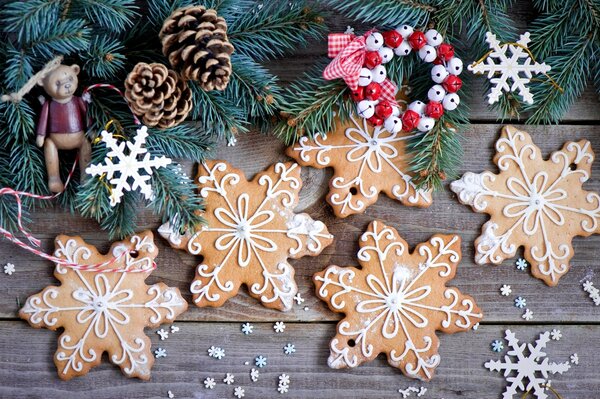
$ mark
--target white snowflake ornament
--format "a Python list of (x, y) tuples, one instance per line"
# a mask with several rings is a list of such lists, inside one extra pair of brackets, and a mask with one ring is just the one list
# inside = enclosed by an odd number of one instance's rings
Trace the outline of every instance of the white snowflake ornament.
[(534, 345), (524, 343), (520, 345), (518, 340), (512, 331), (506, 330), (505, 337), (511, 350), (508, 351), (503, 360), (491, 360), (485, 363), (485, 367), (491, 371), (495, 371), (502, 372), (509, 384), (503, 394), (503, 399), (512, 399), (519, 391), (523, 392), (530, 392), (538, 399), (545, 399), (548, 397), (544, 388), (549, 375), (558, 373), (561, 374), (569, 370), (570, 366), (569, 362), (559, 363), (551, 363), (543, 350), (550, 339), (550, 332), (543, 332), (536, 341)]
[(483, 62), (472, 64), (468, 66), (468, 70), (476, 74), (486, 74), (492, 84), (492, 88), (488, 96), (488, 103), (493, 104), (498, 101), (503, 92), (513, 92), (517, 91), (525, 103), (533, 104), (533, 97), (527, 85), (531, 80), (533, 74), (546, 74), (551, 68), (548, 64), (542, 63), (534, 62), (531, 57), (527, 47), (530, 40), (530, 33), (526, 32), (520, 36), (520, 40), (516, 44), (502, 44), (497, 40), (496, 35), (489, 32), (486, 35), (486, 42), (489, 44), (490, 52)]
[[(109, 150), (103, 164), (90, 165), (85, 172), (92, 176), (104, 176), (109, 183), (111, 188), (110, 203), (111, 207), (118, 204), (126, 191), (138, 191), (143, 194), (145, 199), (151, 199), (154, 195), (149, 181), (154, 169), (165, 167), (173, 161), (165, 156), (157, 157), (151, 157), (144, 145), (148, 134), (146, 126), (140, 126), (133, 141), (118, 143), (111, 133), (104, 130), (101, 134), (101, 139), (106, 145)], [(116, 157), (117, 163), (112, 159)]]

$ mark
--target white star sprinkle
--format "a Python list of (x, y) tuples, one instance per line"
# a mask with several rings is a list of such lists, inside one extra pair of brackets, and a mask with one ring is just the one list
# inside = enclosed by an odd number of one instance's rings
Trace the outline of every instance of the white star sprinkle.
[(274, 331), (277, 333), (283, 333), (286, 327), (283, 321), (277, 321), (273, 326)]
[(253, 382), (257, 382), (259, 378), (260, 372), (259, 374), (259, 370), (252, 368), (250, 373), (250, 377)]
[(289, 355), (290, 355), (296, 352), (295, 345), (288, 343), (283, 348), (284, 354)]
[(245, 323), (241, 325), (241, 331), (244, 333), (242, 334), (248, 335), (253, 333), (253, 325), (252, 325), (249, 323)]
[(167, 356), (167, 353), (165, 349), (161, 348), (158, 348), (154, 351), (156, 359), (157, 358), (163, 358)]
[(552, 340), (556, 340), (557, 341), (561, 339), (562, 338), (562, 334), (560, 330), (556, 329), (553, 329), (550, 334), (551, 334), (551, 336)]
[(234, 396), (238, 398), (239, 399), (244, 397), (245, 395), (245, 390), (241, 387), (239, 386), (235, 388), (234, 392)]
[(205, 388), (210, 389), (214, 389), (215, 385), (216, 387), (216, 383), (214, 379), (215, 378), (208, 377), (204, 380), (203, 384), (204, 383)]
[(300, 293), (297, 293), (294, 297), (296, 304), (301, 305), (305, 300), (301, 295)]
[(501, 295), (505, 296), (509, 296), (512, 292), (511, 286), (509, 285), (504, 284), (500, 289)]
[(229, 385), (235, 382), (234, 374), (226, 373), (226, 375), (224, 379), (223, 378), (223, 382)]
[(533, 312), (529, 309), (525, 309), (525, 311), (521, 317), (527, 321), (529, 321), (533, 319)]
[(10, 276), (11, 275), (15, 272), (15, 265), (11, 263), (8, 263), (4, 265), (3, 269), (5, 274), (6, 274)]
[(161, 329), (156, 332), (160, 337), (161, 340), (164, 340), (168, 338), (169, 336), (169, 332), (163, 329)]

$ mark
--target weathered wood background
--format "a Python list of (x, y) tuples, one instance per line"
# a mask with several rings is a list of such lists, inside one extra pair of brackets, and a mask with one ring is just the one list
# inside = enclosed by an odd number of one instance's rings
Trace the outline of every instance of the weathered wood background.
[[(178, 398), (233, 398), (233, 387), (245, 387), (247, 399), (277, 397), (277, 378), (282, 372), (291, 375), (290, 398), (399, 398), (398, 388), (425, 386), (429, 390), (422, 398), (500, 398), (505, 384), (500, 374), (490, 372), (482, 366), (485, 361), (500, 356), (490, 350), (490, 342), (503, 338), (506, 327), (512, 329), (524, 341), (534, 340), (540, 332), (556, 328), (562, 331), (563, 339), (550, 342), (547, 352), (554, 361), (566, 361), (572, 353), (578, 353), (581, 362), (565, 374), (552, 376), (552, 385), (564, 398), (575, 399), (597, 398), (600, 391), (600, 307), (595, 307), (581, 287), (583, 279), (592, 279), (600, 287), (600, 236), (574, 239), (575, 254), (571, 270), (554, 289), (525, 273), (517, 271), (512, 259), (497, 267), (475, 265), (473, 261), (473, 243), (487, 217), (460, 205), (448, 189), (435, 194), (433, 205), (428, 210), (409, 208), (383, 197), (364, 214), (336, 220), (324, 199), (330, 172), (304, 168), (300, 208), (326, 223), (336, 240), (318, 257), (294, 261), (299, 289), (306, 302), (287, 313), (267, 310), (243, 292), (219, 309), (190, 307), (177, 323), (182, 331), (161, 342), (153, 330), (148, 330), (154, 349), (159, 346), (167, 349), (168, 357), (156, 360), (150, 382), (127, 379), (111, 363), (105, 362), (85, 376), (66, 382), (58, 380), (52, 359), (59, 333), (33, 329), (17, 318), (18, 304), (47, 285), (57, 283), (52, 276), (53, 265), (19, 249), (5, 241), (0, 241), (0, 263), (13, 262), (18, 270), (11, 277), (0, 272), (0, 398), (80, 398), (82, 394), (90, 398), (165, 398), (169, 389)], [(437, 232), (458, 233), (463, 237), (463, 259), (453, 284), (474, 297), (486, 315), (478, 331), (440, 336), (442, 361), (432, 382), (422, 383), (406, 378), (397, 370), (388, 366), (382, 357), (355, 370), (338, 371), (327, 368), (328, 344), (338, 318), (316, 299), (310, 277), (330, 264), (355, 265), (358, 236), (374, 218), (380, 218), (396, 228), (412, 246)], [(600, 151), (600, 107), (596, 93), (588, 89), (559, 126), (524, 126), (546, 154), (561, 147), (565, 141), (586, 138)], [(461, 171), (495, 170), (491, 162), (494, 143), (502, 126), (485, 106), (483, 88), (475, 89), (474, 98), (464, 100), (472, 109), (472, 124), (464, 141), (465, 156)], [(110, 246), (106, 236), (94, 222), (58, 210), (45, 210), (36, 213), (30, 226), (36, 236), (42, 238), (46, 251), (52, 251), (52, 238), (61, 233), (77, 235), (105, 250)], [(214, 157), (228, 160), (251, 176), (276, 161), (286, 159), (283, 146), (270, 137), (254, 133), (240, 137), (236, 147), (220, 146)], [(149, 279), (150, 283), (161, 281), (178, 288), (190, 299), (189, 287), (198, 259), (169, 247), (162, 239), (156, 238), (159, 246), (158, 268)], [(309, 48), (269, 66), (285, 80), (291, 80), (326, 52), (325, 43), (313, 43)], [(259, 382), (251, 382), (249, 374), (253, 358), (260, 354), (268, 357), (268, 366), (262, 370)], [(515, 295), (523, 295), (534, 314), (533, 322), (524, 322), (521, 311), (512, 305)], [(156, 230), (160, 218), (140, 209), (139, 221), (141, 228)], [(527, 2), (520, 2), (514, 14), (523, 29), (532, 16)], [(600, 191), (600, 163), (596, 162), (587, 190)], [(208, 357), (206, 351), (212, 344), (226, 349), (226, 357), (219, 361)], [(253, 321), (255, 333), (247, 337), (240, 332), (240, 323)], [(331, 20), (332, 31), (344, 30), (348, 22), (338, 16)], [(288, 326), (284, 334), (273, 334), (272, 323), (284, 320)], [(214, 390), (206, 390), (201, 382), (210, 375), (219, 382)], [(511, 284), (514, 294), (505, 298), (498, 293), (501, 284)], [(297, 353), (285, 357), (281, 348), (288, 343), (296, 344)], [(225, 385), (221, 381), (228, 371), (236, 376), (235, 385)]]

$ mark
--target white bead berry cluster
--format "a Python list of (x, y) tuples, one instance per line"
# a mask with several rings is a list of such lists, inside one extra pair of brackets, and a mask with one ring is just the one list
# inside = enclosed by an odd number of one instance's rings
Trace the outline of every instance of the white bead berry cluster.
[[(427, 132), (433, 128), (436, 120), (440, 118), (444, 112), (455, 110), (461, 101), (456, 92), (462, 87), (462, 82), (458, 75), (463, 71), (463, 62), (454, 55), (454, 47), (444, 42), (442, 35), (433, 28), (424, 33), (407, 25), (403, 25), (393, 30), (382, 33), (372, 32), (366, 39), (366, 56), (359, 77), (357, 90), (352, 92), (352, 97), (357, 103), (357, 111), (360, 116), (367, 119), (372, 125), (379, 126), (383, 125), (389, 132), (410, 131), (416, 128), (420, 131)], [(434, 83), (428, 93), (429, 102), (414, 101), (409, 105), (407, 110), (401, 114), (399, 108), (389, 101), (382, 99), (382, 83), (387, 79), (387, 72), (384, 64), (390, 61), (394, 55), (407, 56), (413, 50), (418, 51), (419, 57), (425, 62), (435, 64), (431, 71), (431, 76)]]

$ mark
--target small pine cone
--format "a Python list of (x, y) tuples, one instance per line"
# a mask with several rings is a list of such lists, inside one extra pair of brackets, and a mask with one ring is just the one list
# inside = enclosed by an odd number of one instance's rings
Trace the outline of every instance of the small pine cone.
[(215, 10), (206, 8), (202, 6), (189, 6), (175, 10), (164, 22), (159, 35), (162, 45), (163, 54), (168, 57), (169, 61), (174, 69), (180, 72), (184, 79), (198, 81), (200, 86), (206, 91), (217, 90), (224, 90), (229, 82), (232, 70), (230, 57), (234, 50), (233, 46), (229, 41), (227, 35), (227, 25), (223, 17), (218, 16)]
[(125, 96), (133, 112), (141, 118), (144, 124), (151, 127), (156, 126), (160, 128), (169, 128), (177, 125), (185, 119), (192, 107), (192, 94), (185, 81), (180, 78), (175, 71), (169, 70), (166, 66), (157, 63), (147, 64), (142, 62), (137, 64), (127, 77), (125, 81)]

